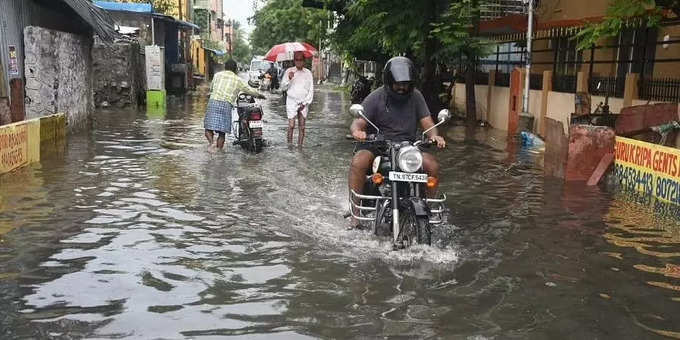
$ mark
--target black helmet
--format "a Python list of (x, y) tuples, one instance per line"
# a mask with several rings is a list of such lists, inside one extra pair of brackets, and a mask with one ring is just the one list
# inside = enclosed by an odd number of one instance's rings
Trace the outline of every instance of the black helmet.
[(397, 56), (399, 57), (394, 57), (386, 62), (383, 72), (383, 82), (386, 86), (388, 90), (392, 90), (392, 85), (396, 82), (410, 82), (412, 86), (409, 86), (409, 94), (413, 89), (413, 84), (416, 80), (415, 67), (412, 61), (405, 57)]

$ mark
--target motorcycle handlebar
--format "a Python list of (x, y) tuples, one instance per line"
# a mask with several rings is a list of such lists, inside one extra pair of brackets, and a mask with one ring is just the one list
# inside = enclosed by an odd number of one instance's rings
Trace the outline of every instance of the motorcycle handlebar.
[(434, 139), (428, 138), (427, 139), (418, 141), (414, 143), (414, 146), (426, 148), (430, 148), (431, 146), (436, 145), (436, 141)]

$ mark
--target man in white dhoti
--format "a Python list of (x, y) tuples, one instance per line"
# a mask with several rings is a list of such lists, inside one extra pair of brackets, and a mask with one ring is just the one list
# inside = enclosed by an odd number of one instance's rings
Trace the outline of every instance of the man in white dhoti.
[(305, 135), (305, 122), (309, 109), (309, 105), (312, 101), (313, 97), (313, 81), (312, 72), (304, 67), (305, 60), (302, 52), (294, 52), (294, 62), (295, 66), (290, 68), (285, 71), (281, 84), (281, 89), (287, 91), (286, 108), (288, 123), (287, 142), (292, 145), (293, 133), (295, 126), (295, 119), (297, 118), (299, 127), (298, 146), (302, 146)]

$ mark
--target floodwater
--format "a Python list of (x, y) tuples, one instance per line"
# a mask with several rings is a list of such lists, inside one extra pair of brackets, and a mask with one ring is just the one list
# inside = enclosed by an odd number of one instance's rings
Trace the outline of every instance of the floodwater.
[(229, 336), (248, 339), (379, 338), (483, 339), (649, 339), (680, 336), (680, 222), (655, 213), (653, 207), (607, 188), (571, 186), (543, 177), (541, 152), (523, 149), (495, 129), (447, 127), (448, 148), (436, 153), (442, 165), (441, 189), (448, 195), (448, 223), (436, 229), (435, 245), (394, 252), (388, 242), (363, 231), (345, 231), (346, 176), (353, 143), (345, 138), (349, 125), (348, 100), (339, 90), (320, 88), (311, 109), (305, 147), (286, 146), (284, 103), (276, 94), (263, 102), (266, 120), (265, 133), (271, 144), (256, 156), (228, 144), (226, 152), (207, 152), (202, 129), (205, 95), (172, 100), (166, 115), (114, 110), (96, 112), (91, 130), (71, 135), (63, 148), (44, 149), (45, 161), (0, 177), (0, 339), (222, 339)]

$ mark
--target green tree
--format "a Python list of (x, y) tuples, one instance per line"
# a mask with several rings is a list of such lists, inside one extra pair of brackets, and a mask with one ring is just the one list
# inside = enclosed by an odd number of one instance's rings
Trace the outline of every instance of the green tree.
[[(333, 37), (334, 46), (339, 50), (345, 51), (351, 56), (362, 59), (368, 59), (383, 63), (388, 58), (395, 55), (404, 55), (411, 58), (422, 70), (421, 89), (431, 110), (437, 110), (441, 106), (438, 95), (441, 90), (441, 83), (435, 75), (436, 65), (451, 60), (450, 56), (471, 41), (473, 13), (478, 12), (478, 0), (362, 0), (351, 2), (346, 5)], [(464, 19), (462, 23), (450, 22), (451, 18)], [(470, 49), (468, 53), (473, 57), (475, 49)], [(466, 15), (459, 15), (459, 10), (464, 10)], [(337, 9), (338, 5), (337, 0), (332, 6)]]
[(476, 115), (475, 74), (479, 66), (478, 59), (489, 54), (490, 43), (479, 37), (480, 0), (459, 0), (452, 3), (443, 17), (442, 23), (435, 24), (432, 34), (439, 38), (443, 46), (438, 52), (438, 59), (445, 63), (453, 64), (456, 58), (464, 61), (464, 68), (466, 88), (466, 115), (468, 121), (475, 121)]
[(242, 64), (249, 64), (252, 57), (252, 52), (250, 47), (247, 42), (244, 38), (244, 35), (239, 22), (233, 22), (234, 36), (234, 40), (232, 43), (232, 55), (235, 61)]
[(605, 17), (601, 22), (589, 24), (574, 37), (578, 40), (577, 48), (581, 50), (590, 48), (595, 45), (601, 40), (618, 36), (624, 29), (645, 25), (648, 27), (658, 27), (662, 20), (667, 17), (668, 11), (672, 12), (676, 16), (680, 16), (680, 1), (676, 0), (613, 0), (607, 10)]
[(326, 27), (329, 19), (329, 12), (321, 9), (307, 8), (302, 7), (302, 0), (269, 0), (262, 8), (258, 9), (250, 19), (255, 27), (250, 37), (250, 41), (253, 53), (263, 55), (274, 45), (285, 42), (294, 41), (306, 42), (316, 46), (319, 42), (327, 39)]

